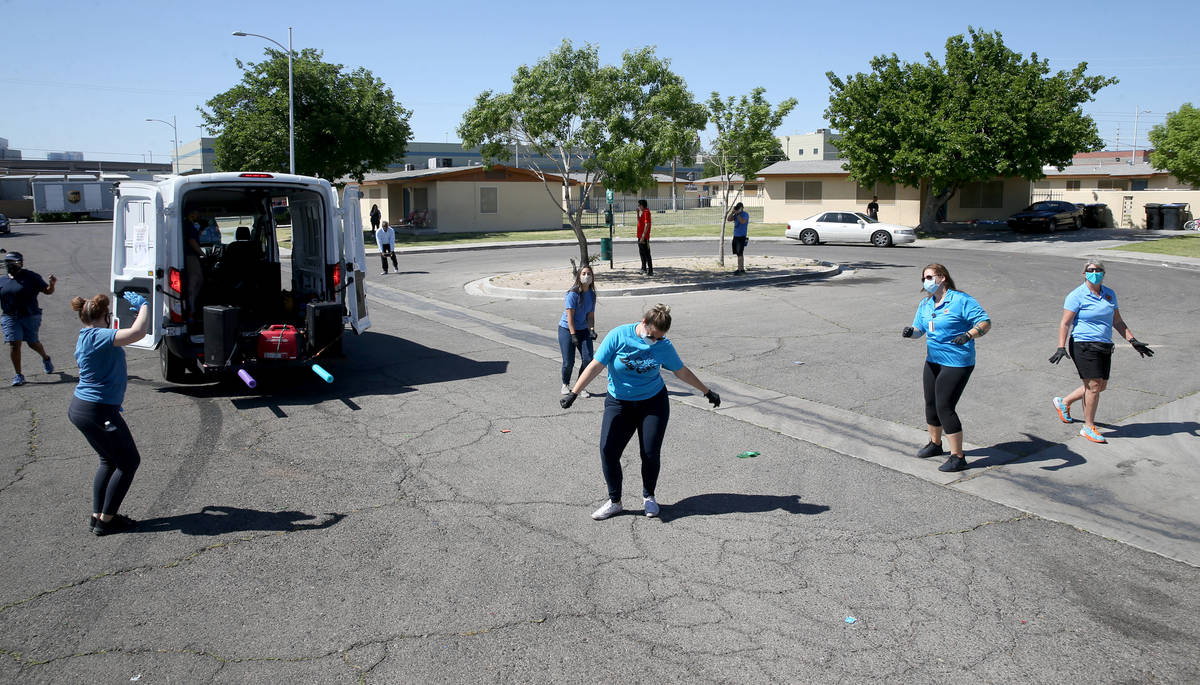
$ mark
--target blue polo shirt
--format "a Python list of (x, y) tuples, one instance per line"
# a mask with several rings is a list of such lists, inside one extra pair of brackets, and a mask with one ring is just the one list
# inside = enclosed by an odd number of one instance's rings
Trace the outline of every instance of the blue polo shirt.
[(608, 367), (608, 394), (617, 400), (643, 400), (654, 396), (664, 388), (665, 384), (661, 377), (660, 368), (678, 372), (684, 365), (669, 339), (664, 339), (653, 344), (639, 337), (636, 332), (636, 324), (626, 324), (612, 329), (605, 337), (595, 354), (594, 359)]
[(123, 401), (128, 377), (124, 350), (113, 343), (117, 330), (109, 328), (83, 328), (80, 332), (75, 351), (75, 357), (79, 370), (79, 380), (74, 393), (75, 397), (85, 401), (114, 405), (120, 405)]
[(734, 215), (734, 226), (733, 237), (746, 237), (748, 232), (749, 215), (747, 212), (743, 211)]
[(1111, 342), (1114, 314), (1118, 308), (1117, 296), (1112, 289), (1102, 285), (1098, 295), (1092, 292), (1088, 284), (1084, 283), (1069, 293), (1065, 299), (1063, 309), (1071, 311), (1076, 315), (1071, 335), (1076, 341)]
[(588, 319), (588, 314), (594, 311), (595, 305), (595, 293), (589, 288), (582, 294), (570, 289), (566, 294), (564, 300), (564, 311), (560, 319), (559, 327), (570, 329), (567, 317), (567, 310), (574, 310), (574, 327), (576, 331), (589, 328)]
[(924, 298), (918, 308), (911, 327), (927, 338), (927, 361), (949, 367), (966, 367), (975, 365), (975, 344), (973, 339), (960, 346), (951, 342), (958, 335), (966, 332), (976, 325), (989, 319), (988, 315), (975, 299), (966, 293), (948, 289), (940, 304), (935, 306), (933, 297)]

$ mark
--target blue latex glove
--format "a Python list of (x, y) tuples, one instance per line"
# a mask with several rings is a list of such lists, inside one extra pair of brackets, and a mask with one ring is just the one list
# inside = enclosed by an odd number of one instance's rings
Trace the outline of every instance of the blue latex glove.
[(132, 291), (127, 291), (123, 293), (123, 298), (131, 305), (130, 310), (136, 312), (139, 310), (141, 306), (147, 303), (147, 300), (141, 295)]

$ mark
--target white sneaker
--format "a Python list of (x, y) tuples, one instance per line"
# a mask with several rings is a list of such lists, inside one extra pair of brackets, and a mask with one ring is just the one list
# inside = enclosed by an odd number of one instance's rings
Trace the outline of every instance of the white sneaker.
[(648, 517), (657, 517), (660, 511), (660, 507), (653, 496), (644, 498), (644, 505), (645, 515)]
[(563, 384), (561, 388), (561, 393), (562, 395), (566, 395), (570, 393), (571, 389), (565, 384)]
[(622, 512), (623, 508), (621, 502), (612, 502), (611, 500), (607, 502), (590, 515), (595, 520), (603, 520)]
[(580, 397), (585, 398), (590, 398), (594, 396), (593, 394), (586, 390), (582, 390), (579, 394)]

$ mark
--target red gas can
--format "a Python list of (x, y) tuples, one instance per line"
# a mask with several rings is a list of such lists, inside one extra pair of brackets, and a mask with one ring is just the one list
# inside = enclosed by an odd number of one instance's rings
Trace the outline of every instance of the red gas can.
[(278, 324), (269, 326), (259, 332), (257, 343), (258, 359), (268, 359), (293, 360), (299, 358), (299, 348), (298, 331), (294, 326)]

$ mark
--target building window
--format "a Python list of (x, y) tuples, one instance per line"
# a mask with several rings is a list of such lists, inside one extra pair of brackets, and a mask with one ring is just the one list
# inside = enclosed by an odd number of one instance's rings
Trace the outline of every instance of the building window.
[(479, 190), (479, 210), (481, 214), (494, 214), (498, 213), (498, 187), (481, 187)]
[(876, 183), (872, 186), (857, 185), (856, 194), (856, 201), (859, 203), (869, 203), (873, 196), (878, 196), (880, 204), (894, 204), (896, 199), (896, 186), (889, 184)]
[(382, 193), (380, 188), (370, 188), (367, 195), (369, 199), (382, 199)]
[(1081, 180), (1066, 180), (1066, 190), (1070, 191), (1072, 190), (1077, 191), (1081, 189)]
[(813, 148), (812, 154), (816, 155), (819, 154), (819, 149), (817, 148)]
[(798, 149), (798, 156), (803, 156), (804, 154), (804, 150), (802, 149)]
[(822, 181), (789, 181), (785, 183), (785, 203), (820, 203), (822, 199)]
[(1124, 180), (1104, 179), (1098, 179), (1097, 184), (1097, 189), (1102, 190), (1119, 190), (1123, 191), (1128, 189)]
[(959, 191), (960, 201), (960, 208), (969, 209), (1003, 208), (1003, 181), (988, 181), (986, 182), (977, 182), (965, 184)]

